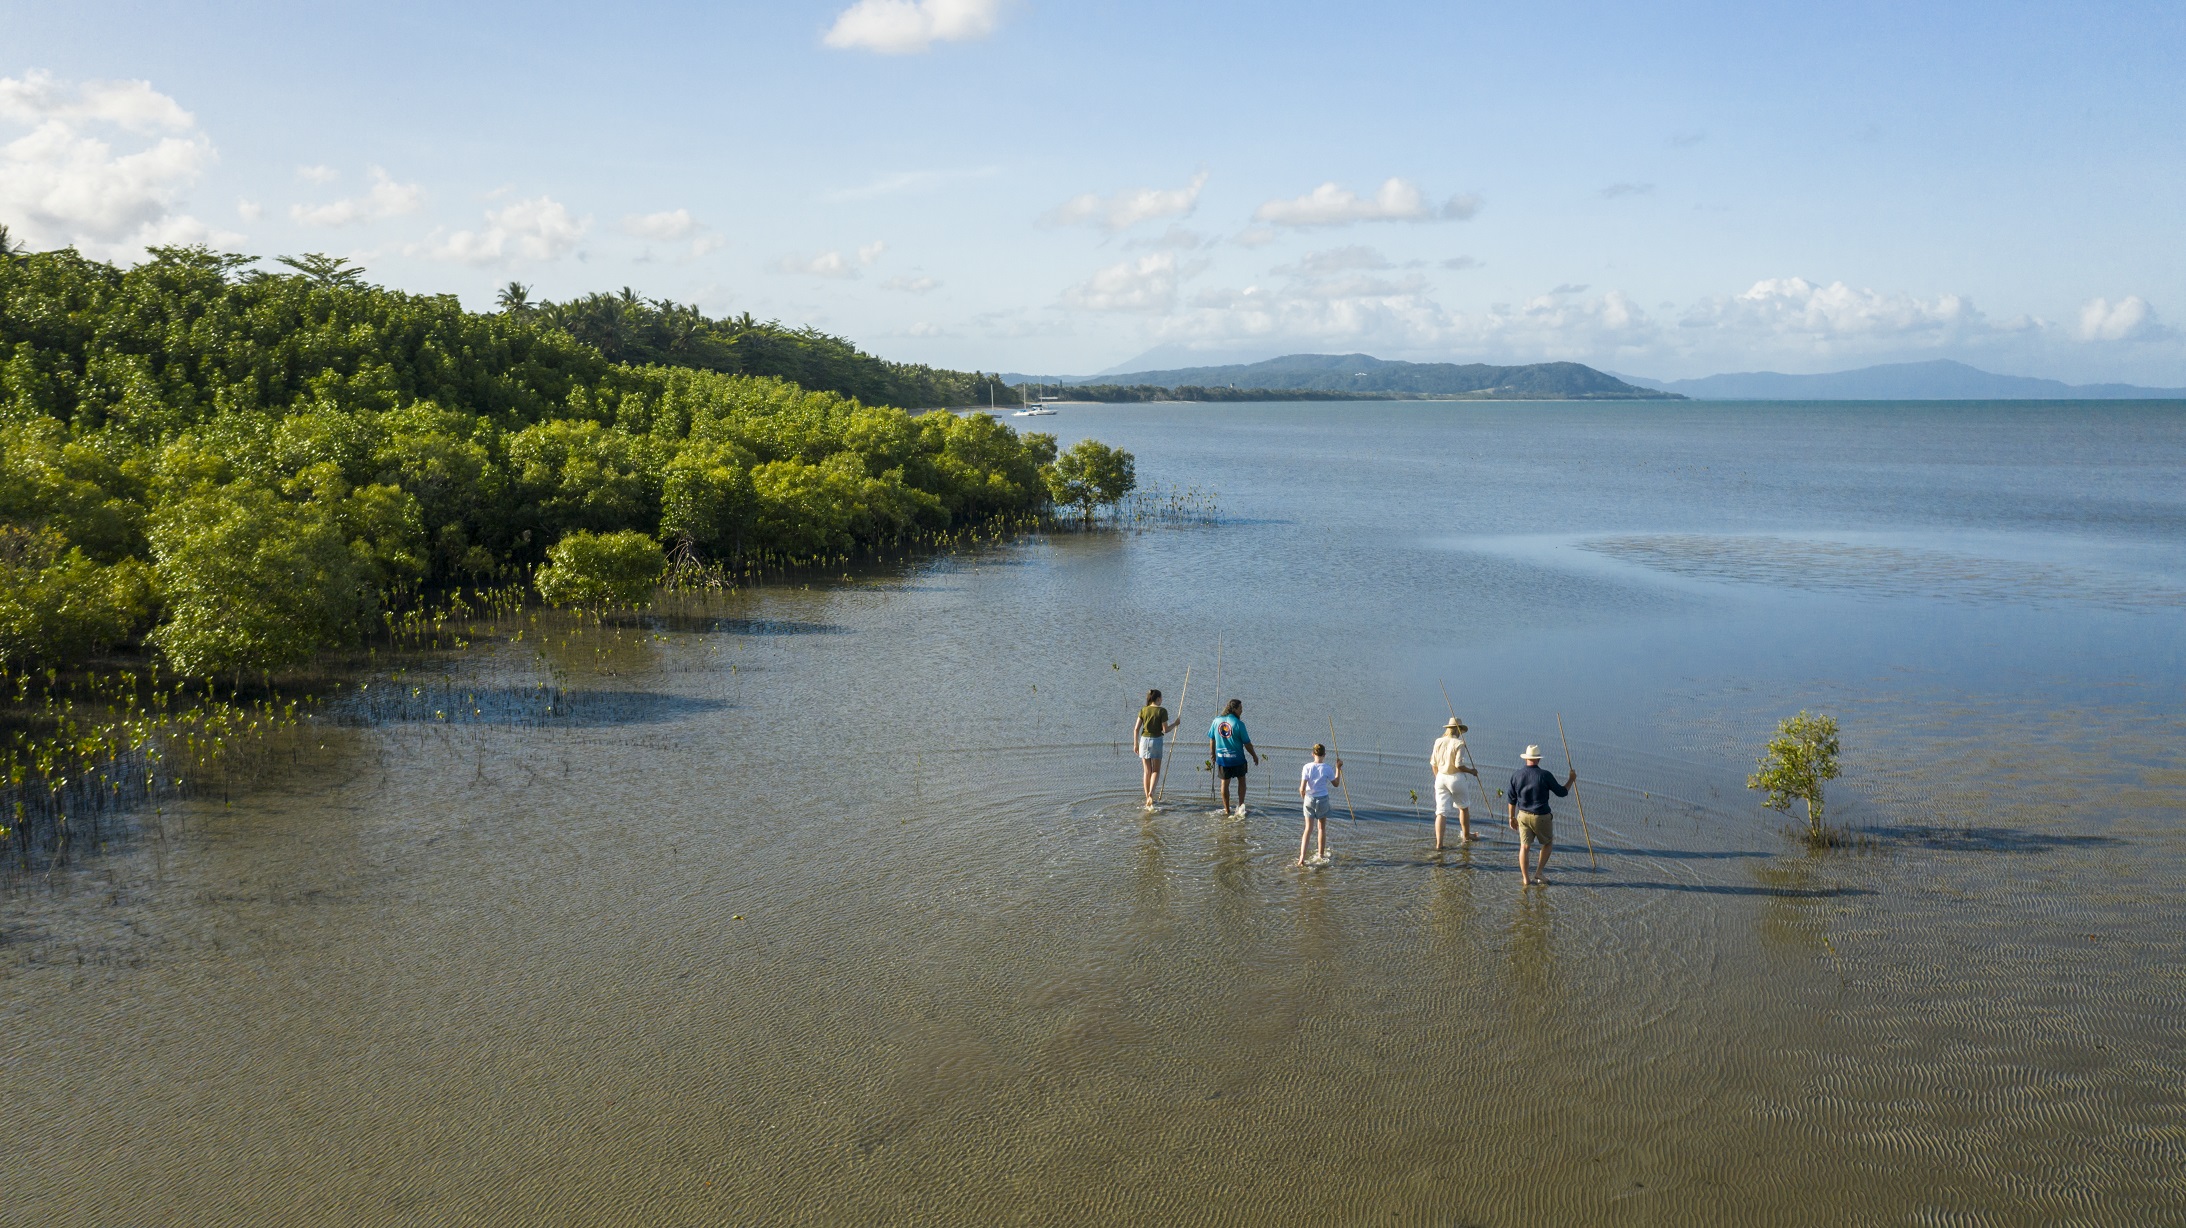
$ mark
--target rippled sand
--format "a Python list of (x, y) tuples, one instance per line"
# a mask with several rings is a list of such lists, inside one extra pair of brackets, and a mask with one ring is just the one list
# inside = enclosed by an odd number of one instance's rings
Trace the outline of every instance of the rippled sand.
[(2069, 830), (2029, 819), (1901, 821), (1848, 786), (1841, 804), (1870, 848), (1811, 857), (1748, 809), (1735, 776), (1679, 759), (1582, 745), (1596, 870), (1568, 810), (1548, 890), (1521, 890), (1501, 825), (1473, 848), (1433, 853), (1406, 757), (1349, 750), (1355, 823), (1339, 804), (1329, 868), (1296, 869), (1294, 807), (1268, 793), (1303, 755), (1275, 749), (1247, 820), (1220, 818), (1187, 771), (1155, 814), (1135, 804), (1133, 763), (1113, 744), (872, 745), (848, 757), (815, 752), (826, 714), (769, 716), (771, 692), (861, 667), (813, 637), (772, 640), (696, 632), (651, 650), (652, 672), (593, 701), (619, 717), (528, 730), (415, 722), (333, 732), (324, 761), (232, 811), (199, 811), (171, 838), (7, 898), (7, 1120), (16, 1124), (0, 1206), (9, 1222), (1320, 1222), (1777, 1221), (2151, 1222), (2185, 1201), (2177, 835), (2156, 809)]

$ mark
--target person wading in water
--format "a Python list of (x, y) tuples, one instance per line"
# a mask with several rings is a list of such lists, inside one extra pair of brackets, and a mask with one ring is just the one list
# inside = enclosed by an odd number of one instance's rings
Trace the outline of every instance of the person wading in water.
[(1155, 795), (1163, 760), (1166, 735), (1176, 729), (1179, 724), (1161, 704), (1162, 693), (1158, 688), (1147, 691), (1144, 705), (1139, 711), (1134, 725), (1138, 757), (1142, 763), (1144, 799), (1147, 809), (1155, 806)]
[[(1342, 760), (1338, 758), (1332, 766), (1326, 762), (1326, 746), (1316, 743), (1312, 748), (1313, 760), (1302, 767), (1299, 794), (1303, 805), (1304, 827), (1297, 866), (1328, 863), (1325, 832), (1331, 806), (1329, 791), (1331, 787), (1342, 787)], [(1307, 853), (1309, 844), (1317, 839), (1317, 854), (1310, 862)]]
[(1242, 719), (1242, 700), (1233, 698), (1227, 702), (1222, 712), (1211, 725), (1208, 736), (1214, 769), (1220, 781), (1221, 797), (1225, 815), (1230, 814), (1230, 781), (1237, 782), (1237, 816), (1244, 817), (1248, 753), (1256, 766), (1261, 760)]
[(1443, 850), (1446, 818), (1449, 809), (1454, 807), (1458, 817), (1461, 840), (1469, 842), (1480, 838), (1470, 829), (1469, 808), (1464, 799), (1463, 778), (1466, 773), (1478, 777), (1477, 770), (1464, 764), (1465, 743), (1461, 735), (1469, 729), (1453, 715), (1446, 724), (1443, 735), (1434, 742), (1429, 756), (1434, 779), (1434, 814), (1435, 850)]
[[(1509, 813), (1509, 826), (1520, 835), (1520, 860), (1522, 879), (1529, 885), (1547, 885), (1545, 870), (1553, 846), (1553, 817), (1549, 796), (1566, 796), (1576, 777), (1575, 767), (1564, 783), (1558, 784), (1553, 775), (1539, 766), (1542, 753), (1538, 745), (1528, 745), (1522, 757), (1525, 763), (1510, 778), (1506, 794)], [(1530, 847), (1536, 841), (1540, 847), (1538, 869), (1529, 869), (1528, 856)]]

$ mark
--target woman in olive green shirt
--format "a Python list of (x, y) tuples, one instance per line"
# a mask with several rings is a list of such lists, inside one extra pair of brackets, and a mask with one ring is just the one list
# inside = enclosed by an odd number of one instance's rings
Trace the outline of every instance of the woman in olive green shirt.
[(1155, 803), (1155, 792), (1161, 769), (1166, 735), (1178, 727), (1178, 723), (1160, 703), (1162, 691), (1154, 689), (1147, 693), (1145, 703), (1134, 721), (1134, 736), (1142, 767), (1145, 806), (1151, 808)]

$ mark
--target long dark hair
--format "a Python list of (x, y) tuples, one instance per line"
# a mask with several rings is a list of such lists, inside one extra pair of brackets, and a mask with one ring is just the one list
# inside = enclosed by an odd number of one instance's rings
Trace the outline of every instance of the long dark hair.
[(1223, 710), (1224, 715), (1233, 716), (1241, 716), (1242, 703), (1241, 699), (1233, 698), (1227, 702)]
[(1161, 697), (1161, 692), (1158, 688), (1149, 690), (1146, 695), (1145, 703), (1148, 707), (1157, 704)]

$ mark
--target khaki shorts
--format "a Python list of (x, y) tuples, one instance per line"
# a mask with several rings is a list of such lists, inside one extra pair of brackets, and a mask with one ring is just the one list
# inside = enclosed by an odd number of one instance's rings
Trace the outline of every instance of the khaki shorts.
[(1521, 810), (1515, 813), (1522, 840), (1534, 840), (1545, 847), (1553, 846), (1553, 814), (1540, 814)]

